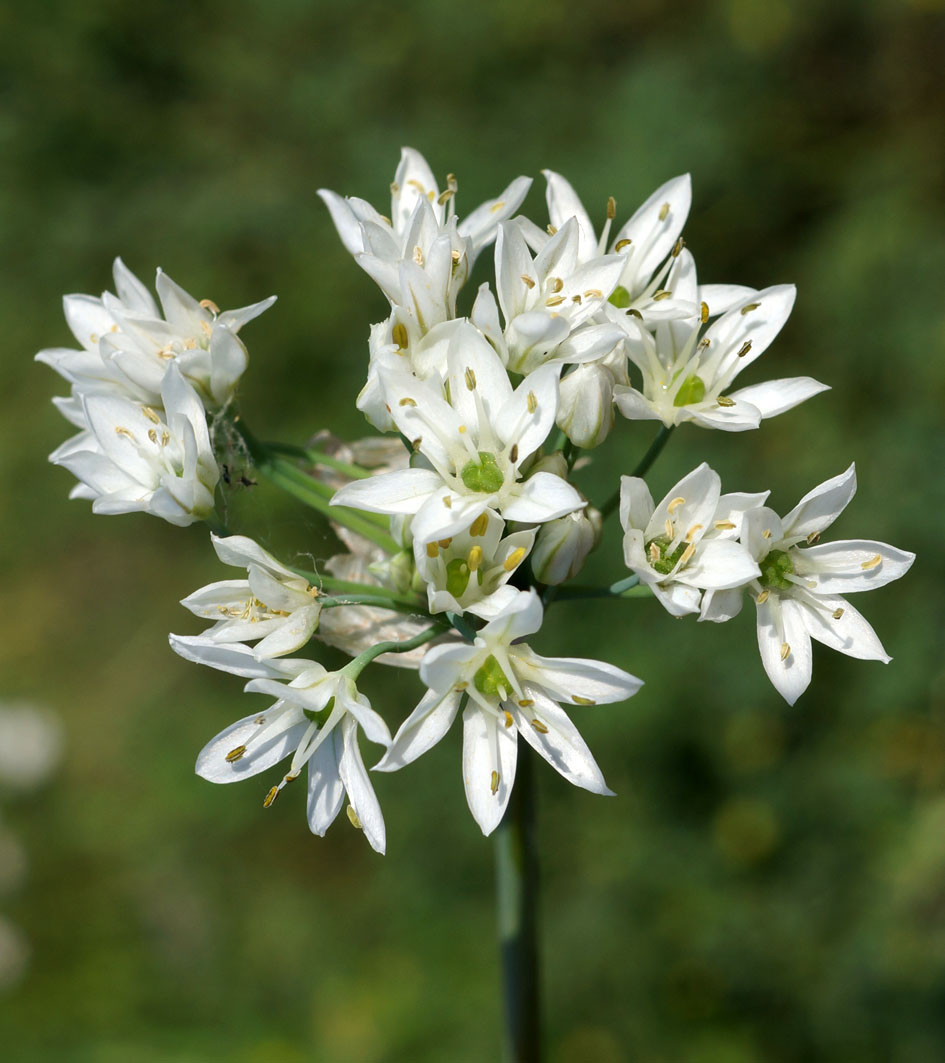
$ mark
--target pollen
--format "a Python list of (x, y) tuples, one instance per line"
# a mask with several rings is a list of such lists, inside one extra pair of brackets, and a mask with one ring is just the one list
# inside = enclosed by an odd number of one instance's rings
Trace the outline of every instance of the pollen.
[(280, 791), (278, 786), (273, 786), (267, 794), (264, 800), (263, 805), (264, 808), (269, 808), (275, 801)]
[(522, 274), (521, 279), (526, 286), (530, 289), (535, 288), (535, 280), (526, 274)]
[(484, 535), (488, 526), (488, 515), (483, 511), (472, 523), (470, 527), (470, 535), (474, 537), (480, 537)]
[(476, 572), (481, 565), (483, 560), (483, 551), (480, 545), (476, 545), (470, 548), (467, 558), (467, 564), (471, 572)]
[(533, 391), (529, 391), (527, 397), (527, 408), (529, 413), (533, 414), (537, 411), (538, 405), (537, 399)]
[(524, 548), (520, 547), (512, 552), (506, 559), (503, 565), (505, 571), (510, 572), (515, 569), (524, 557), (526, 552)]
[(591, 706), (596, 705), (596, 700), (576, 695), (572, 695), (572, 700), (575, 704), (583, 706)]
[(349, 804), (346, 809), (347, 818), (354, 828), (360, 830), (362, 829), (362, 824), (358, 815), (353, 806)]
[(533, 728), (540, 733), (547, 734), (549, 730), (546, 724), (537, 718), (533, 718), (530, 722)]
[(426, 551), (427, 557), (432, 559), (437, 557), (439, 553), (438, 543), (434, 541), (426, 543)]
[(833, 611), (832, 616), (833, 619), (838, 620), (843, 616), (844, 612), (843, 607), (839, 607)]
[(670, 209), (670, 205), (668, 202), (664, 202), (660, 208), (659, 213), (659, 220), (664, 221), (667, 217), (669, 213)]
[(614, 248), (615, 252), (619, 252), (630, 246), (632, 244), (632, 240), (628, 238), (624, 238), (618, 241), (617, 241)]
[(467, 367), (464, 376), (467, 389), (471, 391), (476, 389), (477, 386), (475, 373), (471, 368)]
[(416, 401), (410, 397), (403, 397), (399, 402), (400, 407), (416, 407), (417, 405)]
[(498, 793), (500, 777), (498, 771), (493, 770), (491, 774), (490, 787), (493, 795)]
[(761, 304), (757, 302), (747, 304), (741, 308), (740, 314), (743, 316), (752, 311), (758, 309)]
[(862, 570), (870, 570), (880, 565), (882, 561), (881, 555), (877, 553), (866, 561), (862, 562), (860, 566)]
[(752, 341), (748, 340), (742, 346), (737, 353), (737, 357), (741, 358), (748, 354), (752, 347)]
[(782, 642), (780, 649), (780, 657), (781, 661), (786, 661), (790, 655), (791, 651), (790, 645), (786, 642)]
[(226, 754), (225, 759), (227, 763), (233, 763), (241, 759), (245, 753), (247, 748), (246, 744), (243, 744), (236, 747)]

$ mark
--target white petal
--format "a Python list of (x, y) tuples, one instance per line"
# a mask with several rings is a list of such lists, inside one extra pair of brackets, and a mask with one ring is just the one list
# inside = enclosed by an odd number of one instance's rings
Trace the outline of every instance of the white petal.
[(463, 772), (466, 796), (471, 813), (485, 836), (489, 835), (501, 821), (510, 797), (515, 775), (517, 756), (517, 729), (498, 725), (496, 718), (473, 705), (469, 705), (464, 711)]
[(559, 368), (551, 366), (535, 370), (523, 379), (514, 393), (510, 392), (494, 419), (495, 430), (507, 447), (518, 443), (518, 463), (522, 461), (534, 452), (544, 442), (554, 425), (558, 402), (558, 380)]
[(757, 605), (757, 637), (763, 664), (771, 682), (788, 703), (793, 705), (810, 683), (812, 662), (810, 639), (802, 612), (794, 601), (772, 593), (763, 603)]
[(539, 523), (556, 518), (583, 507), (586, 503), (577, 490), (571, 485), (552, 473), (537, 472), (521, 485), (518, 495), (503, 505), (502, 513), (506, 519), (529, 523)]
[(597, 239), (590, 218), (570, 183), (562, 176), (549, 169), (541, 171), (547, 180), (546, 197), (551, 225), (557, 229), (561, 229), (571, 217), (576, 219), (579, 231), (579, 249), (578, 253), (580, 261), (586, 261), (597, 255)]
[[(425, 543), (450, 537), (466, 529), (481, 514), (486, 511), (493, 496), (477, 493), (466, 495), (457, 494), (444, 485), (433, 493), (417, 513), (411, 525), (411, 530), (416, 540)], [(449, 499), (449, 505), (445, 504), (445, 499)]]
[(445, 735), (455, 718), (462, 696), (459, 692), (451, 691), (444, 695), (428, 690), (408, 718), (402, 723), (385, 755), (373, 770), (389, 772), (397, 770), (412, 762), (435, 745)]
[(374, 850), (384, 854), (386, 847), (386, 830), (381, 809), (362, 758), (358, 744), (356, 720), (349, 717), (342, 721), (339, 728), (342, 732), (343, 750), (339, 765), (340, 775), (350, 802), (360, 822), (365, 836)]
[(496, 238), (498, 224), (513, 215), (523, 201), (532, 183), (532, 179), (525, 176), (519, 176), (508, 185), (497, 198), (484, 202), (459, 222), (457, 227), (459, 235), (470, 239), (472, 243), (472, 258), (473, 262), (482, 249)]
[(743, 586), (759, 576), (760, 569), (743, 545), (732, 540), (713, 539), (702, 541), (697, 548), (694, 557), (674, 578), (702, 589), (721, 590)]
[(332, 735), (320, 744), (308, 760), (307, 817), (311, 832), (322, 837), (338, 815), (344, 802), (345, 788), (340, 775), (339, 762), (343, 747), (341, 731), (337, 727)]
[(316, 601), (293, 612), (270, 634), (266, 635), (256, 646), (254, 651), (257, 658), (268, 658), (277, 657), (298, 650), (308, 642), (317, 627), (322, 605)]
[[(662, 261), (666, 258), (676, 241), (686, 221), (691, 203), (691, 178), (686, 174), (671, 179), (658, 188), (641, 206), (620, 230), (614, 240), (614, 246), (624, 239), (631, 239), (630, 268), (634, 277), (645, 283)], [(669, 209), (664, 213), (663, 207), (668, 203)]]
[(816, 594), (844, 594), (867, 590), (882, 586), (903, 576), (911, 566), (915, 558), (914, 554), (877, 541), (854, 540), (835, 542), (798, 550), (796, 573), (816, 581)]
[(823, 384), (809, 377), (795, 377), (769, 381), (741, 389), (731, 394), (729, 398), (737, 402), (746, 402), (760, 411), (762, 418), (771, 417), (785, 412), (817, 394), (830, 389), (828, 385)]
[(698, 301), (706, 303), (709, 309), (709, 317), (715, 317), (719, 316), (736, 306), (740, 306), (750, 301), (753, 296), (757, 295), (757, 290), (742, 285), (722, 284), (700, 285), (698, 292)]
[(538, 655), (527, 646), (511, 648), (517, 673), (523, 678), (541, 687), (556, 700), (576, 704), (586, 701), (597, 703), (611, 703), (628, 699), (640, 689), (643, 681), (606, 662), (580, 658), (548, 658)]
[(665, 534), (665, 526), (670, 517), (669, 506), (673, 505), (672, 520), (677, 530), (677, 537), (690, 535), (689, 541), (698, 542), (711, 525), (721, 492), (721, 481), (719, 475), (704, 462), (676, 484), (655, 509), (646, 527), (645, 535), (646, 541)]
[(229, 783), (253, 776), (271, 767), (294, 751), (308, 726), (308, 722), (304, 721), (250, 745), (246, 753), (238, 760), (227, 762), (227, 754), (250, 741), (263, 725), (259, 724), (260, 714), (256, 713), (238, 721), (210, 740), (198, 755), (195, 771), (201, 777), (215, 783)]
[(816, 532), (821, 532), (831, 525), (851, 500), (856, 490), (855, 464), (851, 464), (845, 472), (824, 482), (806, 494), (794, 508), (783, 519), (784, 537), (789, 538), (803, 539)]
[(220, 644), (206, 636), (181, 636), (170, 634), (169, 641), (172, 649), (184, 659), (232, 674), (249, 678), (282, 678), (297, 674), (299, 663), (313, 664), (290, 659), (263, 661), (257, 660), (251, 647), (240, 644)]
[(740, 613), (744, 599), (744, 594), (742, 588), (734, 588), (724, 590), (708, 591), (703, 595), (700, 612), (699, 620), (719, 623), (732, 619)]
[(620, 494), (619, 521), (624, 530), (634, 529), (643, 530), (647, 528), (653, 514), (655, 505), (645, 481), (641, 478), (628, 476), (621, 476), (620, 483)]
[(442, 479), (434, 471), (421, 469), (409, 469), (386, 473), (345, 485), (334, 494), (331, 505), (340, 505), (385, 514), (415, 514), (427, 500), (442, 484)]
[(857, 659), (878, 660), (887, 663), (891, 660), (872, 627), (858, 611), (840, 596), (819, 596), (815, 599), (798, 599), (797, 603), (804, 613), (806, 624), (811, 636), (830, 648)]
[[(613, 796), (592, 754), (572, 721), (557, 704), (537, 691), (526, 687), (525, 694), (535, 702), (533, 707), (522, 709), (513, 702), (507, 703), (519, 731), (524, 739), (569, 782), (591, 792)], [(545, 730), (539, 730), (532, 724), (531, 720), (538, 720)]]
[(470, 663), (481, 651), (478, 647), (463, 642), (453, 641), (432, 647), (424, 657), (420, 667), (420, 678), (430, 689), (441, 695), (447, 694), (455, 684), (461, 680)]

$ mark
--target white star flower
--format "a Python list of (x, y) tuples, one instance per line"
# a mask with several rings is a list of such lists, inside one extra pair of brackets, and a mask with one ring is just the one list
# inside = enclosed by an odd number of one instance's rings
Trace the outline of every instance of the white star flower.
[(522, 481), (521, 465), (544, 442), (554, 423), (557, 404), (557, 367), (547, 366), (528, 375), (514, 392), (500, 359), (475, 328), (466, 323), (452, 335), (447, 352), (449, 402), (443, 397), (441, 386), (418, 380), (407, 373), (382, 373), (382, 381), (394, 423), (428, 465), (350, 483), (336, 493), (331, 503), (390, 515), (411, 514), (414, 540), (423, 543), (447, 538), (469, 527), (487, 509), (513, 521), (539, 524), (585, 505), (577, 491), (558, 476), (541, 471)]
[(359, 750), (357, 731), (360, 726), (370, 741), (389, 747), (390, 735), (386, 724), (344, 669), (331, 673), (310, 659), (258, 661), (250, 648), (240, 644), (220, 644), (207, 637), (183, 638), (171, 635), (171, 647), (186, 659), (249, 678), (245, 691), (266, 693), (278, 698), (268, 710), (239, 719), (212, 739), (197, 756), (196, 773), (211, 782), (230, 783), (257, 775), (291, 755), (290, 765), (281, 782), (270, 789), (263, 804), (268, 808), (287, 784), (295, 780), (308, 764), (307, 818), (312, 832), (322, 837), (341, 810), (346, 792), (350, 803), (349, 818), (360, 829), (377, 852), (385, 852), (386, 838), (384, 819)]
[(888, 662), (889, 658), (870, 624), (841, 595), (878, 588), (906, 574), (915, 555), (878, 541), (856, 540), (813, 545), (850, 502), (856, 489), (855, 467), (851, 465), (846, 471), (811, 490), (783, 520), (769, 507), (749, 508), (742, 517), (740, 539), (759, 566), (759, 576), (738, 588), (719, 591), (705, 597), (701, 619), (724, 620), (736, 614), (741, 606), (743, 590), (747, 589), (756, 603), (758, 642), (763, 664), (771, 682), (788, 703), (792, 705), (810, 684), (812, 665), (811, 638), (855, 658)]
[(220, 560), (226, 564), (247, 569), (248, 579), (214, 582), (182, 600), (181, 604), (197, 616), (216, 621), (206, 632), (206, 636), (217, 642), (243, 642), (260, 640), (254, 650), (257, 658), (276, 657), (298, 650), (308, 642), (317, 627), (321, 608), (316, 589), (305, 579), (283, 565), (251, 539), (244, 536), (219, 537), (211, 535), (213, 546)]
[[(628, 318), (627, 353), (642, 375), (642, 391), (622, 384), (613, 389), (618, 409), (629, 419), (657, 419), (668, 427), (690, 420), (702, 427), (736, 431), (757, 428), (762, 419), (783, 413), (828, 387), (809, 377), (786, 378), (753, 385), (725, 395), (738, 374), (764, 352), (780, 331), (794, 306), (795, 290), (794, 285), (778, 285), (752, 294), (729, 310), (700, 336), (702, 324), (710, 314), (706, 304), (701, 316), (685, 322), (662, 322), (654, 334), (639, 325), (635, 329)], [(680, 284), (685, 283), (685, 272), (690, 272), (689, 286), (695, 288), (694, 262), (686, 250), (679, 257)]]
[(214, 490), (220, 475), (211, 446), (204, 408), (194, 388), (184, 379), (176, 363), (169, 364), (161, 388), (162, 412), (113, 394), (91, 394), (82, 398), (84, 414), (89, 429), (72, 438), (50, 455), (50, 460), (69, 469), (80, 481), (69, 497), (91, 499), (94, 513), (112, 514), (139, 511), (151, 513), (181, 527), (207, 517), (214, 508)]
[(469, 700), (464, 712), (463, 773), (468, 806), (484, 834), (490, 834), (500, 822), (511, 794), (517, 759), (518, 733), (569, 782), (595, 793), (610, 794), (599, 768), (584, 741), (559, 703), (582, 705), (616, 702), (632, 696), (642, 685), (638, 679), (607, 663), (578, 658), (543, 658), (517, 640), (540, 629), (543, 609), (535, 591), (522, 592), (478, 632), (473, 645), (454, 642), (430, 649), (421, 666), (421, 678), (430, 689), (398, 731), (388, 751), (375, 770), (394, 771), (411, 762), (438, 742), (448, 730), (465, 696)]
[(645, 483), (640, 477), (621, 477), (620, 521), (624, 531), (624, 555), (626, 564), (653, 592), (667, 610), (675, 616), (698, 612), (703, 591), (737, 587), (757, 576), (760, 570), (746, 549), (738, 542), (715, 535), (717, 521), (724, 525), (731, 522), (727, 505), (719, 517), (720, 477), (705, 462), (675, 485), (657, 507)]

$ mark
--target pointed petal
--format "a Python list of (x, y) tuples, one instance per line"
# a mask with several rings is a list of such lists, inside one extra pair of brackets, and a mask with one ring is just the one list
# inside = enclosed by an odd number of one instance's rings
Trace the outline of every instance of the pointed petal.
[(410, 763), (429, 750), (445, 735), (455, 718), (462, 696), (459, 692), (451, 691), (444, 695), (429, 689), (408, 718), (402, 723), (385, 755), (373, 770), (389, 772), (398, 770)]
[(514, 781), (517, 757), (517, 729), (498, 726), (497, 718), (470, 704), (464, 711), (463, 771), (466, 796), (470, 810), (484, 835), (489, 835), (499, 825), (509, 800)]
[(797, 599), (797, 604), (803, 611), (806, 625), (812, 637), (832, 649), (858, 659), (877, 660), (887, 663), (891, 660), (871, 625), (858, 611), (839, 595), (819, 596), (809, 598)]
[(506, 519), (529, 523), (539, 523), (547, 521), (584, 507), (586, 502), (572, 485), (552, 473), (539, 472), (534, 474), (522, 484), (518, 495), (503, 506), (502, 513)]
[[(520, 734), (545, 760), (569, 782), (588, 791), (604, 795), (612, 795), (590, 750), (572, 721), (558, 705), (539, 691), (525, 687), (525, 694), (536, 704), (524, 710), (513, 702), (507, 703)], [(533, 725), (532, 720), (538, 721), (539, 727)]]
[(824, 482), (806, 494), (794, 508), (782, 520), (785, 537), (800, 539), (824, 530), (836, 519), (853, 497), (856, 490), (855, 464), (851, 464), (845, 472)]
[(579, 232), (579, 260), (583, 262), (597, 256), (597, 240), (593, 225), (582, 203), (570, 183), (561, 175), (547, 169), (542, 171), (547, 181), (546, 197), (551, 225), (560, 230), (571, 217), (576, 220)]
[(760, 411), (762, 418), (776, 416), (800, 404), (813, 396), (830, 389), (828, 385), (823, 384), (809, 377), (795, 377), (769, 381), (741, 389), (731, 394), (729, 398), (736, 402), (746, 402)]
[(527, 646), (511, 647), (517, 673), (524, 679), (540, 687), (557, 701), (565, 701), (570, 704), (618, 702), (629, 698), (642, 687), (642, 680), (606, 662), (581, 658), (548, 658), (538, 655)]
[(341, 722), (343, 749), (339, 764), (340, 775), (350, 802), (360, 822), (365, 836), (374, 850), (384, 854), (386, 847), (386, 829), (381, 809), (360, 752), (357, 735), (357, 722), (352, 718), (347, 718)]
[(796, 571), (806, 579), (812, 579), (816, 584), (815, 594), (844, 594), (867, 590), (882, 586), (903, 576), (912, 565), (916, 555), (881, 542), (861, 540), (828, 543), (798, 550)]
[(342, 747), (342, 740), (338, 728), (333, 734), (319, 745), (308, 761), (307, 816), (309, 827), (313, 834), (323, 837), (343, 806), (345, 791), (339, 769), (339, 763)]
[(339, 489), (332, 498), (331, 503), (383, 514), (415, 514), (432, 494), (443, 484), (438, 474), (430, 470), (418, 469), (408, 469), (383, 474), (348, 484)]
[(765, 670), (773, 685), (789, 704), (793, 705), (810, 683), (812, 662), (810, 639), (802, 612), (792, 600), (772, 593), (762, 604), (756, 602), (758, 644)]
[(235, 782), (255, 775), (271, 767), (294, 751), (308, 726), (307, 721), (303, 721), (270, 737), (251, 744), (245, 754), (235, 761), (228, 762), (226, 758), (229, 753), (248, 743), (263, 725), (257, 722), (262, 717), (257, 713), (238, 721), (211, 739), (198, 755), (195, 770), (198, 775), (211, 782), (222, 783)]

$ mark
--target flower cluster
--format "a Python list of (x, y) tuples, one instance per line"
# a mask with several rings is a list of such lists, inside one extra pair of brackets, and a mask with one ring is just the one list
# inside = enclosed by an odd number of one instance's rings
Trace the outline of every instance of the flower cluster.
[[(704, 462), (655, 504), (644, 477), (673, 429), (684, 422), (738, 433), (827, 389), (810, 377), (781, 378), (732, 390), (735, 378), (773, 343), (794, 306), (793, 286), (700, 285), (682, 233), (692, 199), (688, 175), (660, 186), (620, 227), (612, 197), (599, 237), (576, 192), (561, 175), (546, 170), (547, 227), (517, 215), (532, 182), (523, 176), (461, 219), (456, 212), (457, 180), (450, 174), (442, 191), (422, 155), (405, 148), (394, 178), (389, 218), (364, 201), (321, 191), (343, 244), (390, 302), (390, 315), (370, 328), (366, 380), (356, 404), (381, 436), (346, 444), (322, 433), (304, 447), (258, 443), (235, 413), (234, 392), (247, 360), (238, 329), (272, 301), (225, 313), (190, 298), (159, 271), (157, 285), (163, 312), (118, 259), (115, 266), (116, 295), (66, 297), (66, 318), (83, 349), (40, 353), (73, 387), (58, 407), (81, 431), (51, 456), (81, 480), (73, 495), (91, 499), (97, 513), (144, 509), (179, 525), (210, 516), (224, 467), (214, 457), (208, 420), (242, 439), (259, 472), (327, 517), (344, 548), (315, 571), (286, 565), (244, 535), (213, 535), (213, 548), (239, 578), (211, 583), (182, 602), (211, 625), (200, 636), (170, 636), (173, 649), (190, 660), (240, 676), (272, 704), (227, 726), (199, 753), (197, 772), (213, 782), (232, 782), (288, 763), (265, 797), (266, 806), (308, 766), (308, 825), (321, 836), (348, 800), (347, 816), (378, 852), (386, 847), (385, 823), (361, 754), (361, 738), (382, 748), (374, 770), (401, 770), (436, 744), (462, 713), (463, 777), (469, 809), (486, 835), (503, 817), (514, 782), (519, 736), (571, 783), (598, 794), (611, 793), (569, 710), (626, 700), (642, 681), (605, 661), (540, 657), (525, 640), (540, 631), (545, 611), (599, 543), (603, 522), (619, 507), (625, 563), (632, 575), (586, 596), (647, 590), (672, 614), (720, 622), (737, 615), (746, 592), (756, 603), (761, 660), (775, 688), (792, 704), (811, 681), (811, 637), (853, 657), (889, 660), (871, 627), (841, 595), (886, 584), (906, 573), (913, 555), (878, 542), (816, 543), (856, 489), (853, 468), (813, 490), (783, 519), (766, 506), (767, 493), (722, 493), (719, 476)], [(608, 438), (618, 415), (661, 423), (643, 461), (609, 498), (592, 506), (575, 482), (586, 455)], [(417, 669), (424, 692), (394, 733), (359, 686), (361, 673), (374, 661)], [(458, 303), (475, 261), (494, 243), (494, 282), (481, 285), (463, 315)], [(339, 648), (352, 659), (336, 672), (299, 653), (314, 640)]]

